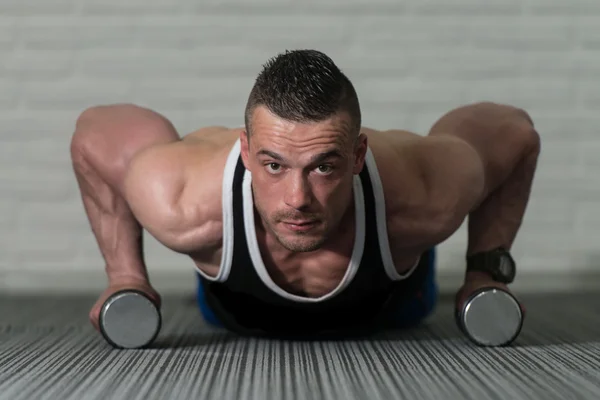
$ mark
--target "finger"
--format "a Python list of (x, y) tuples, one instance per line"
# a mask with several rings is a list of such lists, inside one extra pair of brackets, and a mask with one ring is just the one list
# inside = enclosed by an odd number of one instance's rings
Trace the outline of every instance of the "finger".
[(162, 304), (162, 299), (160, 295), (156, 292), (153, 293), (153, 298), (157, 307), (160, 308)]
[(95, 315), (97, 314), (95, 312), (91, 312), (89, 315), (89, 319), (93, 327), (98, 331), (100, 331), (100, 328), (98, 323), (98, 319), (99, 315)]
[(473, 285), (469, 284), (464, 284), (461, 288), (457, 293), (455, 299), (455, 306), (457, 310), (462, 310), (466, 301), (469, 296), (473, 291)]
[(522, 302), (519, 301), (520, 308), (524, 318), (525, 314), (526, 316), (527, 310), (525, 306)]

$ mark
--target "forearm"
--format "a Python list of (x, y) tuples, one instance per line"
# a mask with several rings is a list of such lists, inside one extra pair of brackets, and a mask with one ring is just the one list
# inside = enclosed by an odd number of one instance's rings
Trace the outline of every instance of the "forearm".
[(490, 192), (480, 205), (469, 214), (468, 221), (468, 244), (467, 255), (500, 247), (507, 249), (511, 248), (521, 226), (529, 199), (538, 156), (539, 148), (532, 148), (514, 167), (505, 180), (496, 188)]
[[(84, 193), (83, 198), (84, 205), (87, 210), (92, 229), (105, 263), (105, 269), (109, 282), (123, 280), (123, 278), (145, 280), (149, 279), (143, 257), (143, 234), (142, 229), (129, 210), (122, 198), (115, 198), (111, 201), (98, 202), (98, 200)], [(112, 193), (105, 193), (105, 201), (107, 196), (116, 196)]]
[(141, 226), (132, 213), (126, 201), (120, 193), (102, 177), (101, 173), (85, 159), (77, 156), (77, 161), (74, 165), (75, 172), (85, 210), (98, 246), (105, 263), (105, 270), (110, 283), (121, 279), (147, 280), (148, 276), (143, 257), (143, 234)]
[(477, 253), (501, 247), (509, 250), (512, 246), (521, 225), (526, 205), (526, 200), (507, 197), (508, 188), (503, 187), (498, 191), (493, 193), (476, 209), (469, 214), (468, 221), (468, 242), (467, 255), (471, 255)]
[(484, 167), (485, 181), (485, 190), (475, 207), (471, 211), (468, 217), (468, 244), (467, 255), (500, 247), (510, 249), (519, 231), (528, 202), (540, 147), (540, 139), (528, 114), (524, 111), (514, 107), (486, 102), (463, 106), (451, 111), (438, 120), (431, 129), (429, 136), (448, 135), (463, 139), (476, 150)]

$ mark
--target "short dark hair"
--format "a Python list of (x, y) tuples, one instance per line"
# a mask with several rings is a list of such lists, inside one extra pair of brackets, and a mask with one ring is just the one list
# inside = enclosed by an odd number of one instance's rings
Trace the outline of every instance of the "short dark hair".
[(340, 70), (329, 56), (317, 50), (288, 50), (268, 60), (256, 80), (248, 99), (245, 112), (245, 119), (246, 129), (249, 136), (251, 129), (251, 117), (256, 107), (263, 106), (279, 117), (286, 120), (303, 123), (308, 122), (319, 122), (328, 118), (341, 111), (348, 113), (351, 118), (351, 129), (357, 136), (361, 126), (361, 112), (358, 97), (353, 85), (346, 75)]

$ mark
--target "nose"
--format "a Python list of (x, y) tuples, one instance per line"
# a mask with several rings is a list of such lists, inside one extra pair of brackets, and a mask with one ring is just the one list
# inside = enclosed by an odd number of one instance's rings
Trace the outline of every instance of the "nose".
[(289, 180), (284, 197), (284, 201), (288, 206), (298, 210), (306, 209), (310, 207), (312, 199), (312, 194), (310, 184), (301, 172), (293, 174), (290, 174), (288, 178)]

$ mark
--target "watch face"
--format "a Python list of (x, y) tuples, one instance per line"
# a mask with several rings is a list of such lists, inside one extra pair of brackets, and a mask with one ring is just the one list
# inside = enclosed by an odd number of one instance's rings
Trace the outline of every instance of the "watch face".
[(509, 279), (511, 279), (513, 275), (514, 271), (514, 268), (512, 260), (508, 256), (504, 255), (500, 258), (500, 262), (498, 266), (498, 271), (502, 277)]

